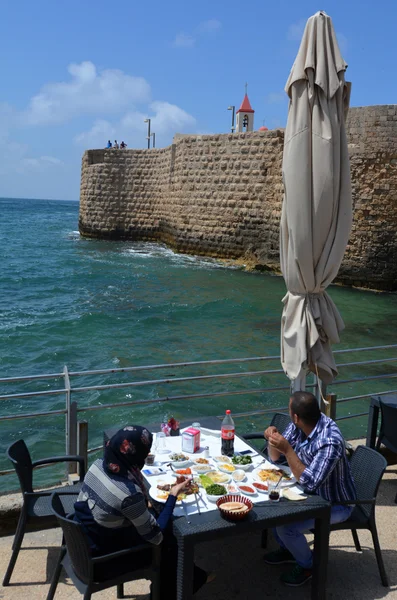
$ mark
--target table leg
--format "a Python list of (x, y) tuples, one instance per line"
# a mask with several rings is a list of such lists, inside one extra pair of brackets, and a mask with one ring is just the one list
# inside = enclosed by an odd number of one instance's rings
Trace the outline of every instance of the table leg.
[(313, 573), (311, 593), (311, 600), (325, 600), (326, 596), (326, 580), (328, 561), (329, 540), (330, 526), (330, 509), (328, 509), (328, 514), (320, 518), (315, 519), (314, 542), (313, 565)]
[(378, 426), (379, 412), (379, 406), (377, 406), (371, 402), (369, 409), (367, 431), (366, 446), (369, 446), (371, 448), (375, 448), (377, 431)]
[(192, 600), (193, 596), (194, 561), (194, 546), (186, 541), (178, 538), (178, 554), (177, 577), (177, 600)]

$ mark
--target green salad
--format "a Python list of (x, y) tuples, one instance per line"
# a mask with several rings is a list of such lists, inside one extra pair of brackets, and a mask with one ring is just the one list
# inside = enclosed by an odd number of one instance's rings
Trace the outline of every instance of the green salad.
[(205, 488), (207, 493), (207, 494), (215, 496), (221, 496), (226, 494), (227, 492), (226, 488), (224, 486), (217, 484), (212, 484)]
[(233, 465), (234, 464), (239, 465), (243, 465), (252, 464), (252, 458), (248, 455), (234, 455), (232, 458)]

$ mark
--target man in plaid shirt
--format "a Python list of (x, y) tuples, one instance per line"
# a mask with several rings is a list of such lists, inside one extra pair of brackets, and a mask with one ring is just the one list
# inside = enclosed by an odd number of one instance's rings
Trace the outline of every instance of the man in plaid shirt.
[[(296, 392), (290, 397), (289, 408), (291, 423), (282, 435), (272, 426), (266, 429), (264, 436), (268, 441), (268, 453), (271, 460), (276, 463), (281, 456), (285, 456), (292, 473), (301, 486), (310, 493), (315, 493), (332, 503), (331, 516), (331, 523), (339, 523), (349, 519), (353, 507), (341, 505), (341, 502), (356, 499), (356, 492), (345, 450), (345, 445), (343, 437), (335, 422), (321, 413), (317, 400), (313, 394), (306, 392)], [(271, 564), (296, 563), (295, 568), (281, 576), (283, 583), (292, 586), (302, 585), (312, 577), (312, 553), (303, 532), (314, 529), (314, 519), (307, 520), (276, 528), (273, 533), (281, 548), (264, 556), (265, 562)]]

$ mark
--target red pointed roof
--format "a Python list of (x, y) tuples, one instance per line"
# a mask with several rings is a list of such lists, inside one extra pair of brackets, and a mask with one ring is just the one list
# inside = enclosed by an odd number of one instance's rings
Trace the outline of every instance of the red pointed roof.
[(252, 108), (247, 94), (246, 93), (243, 101), (237, 113), (242, 112), (249, 113), (253, 113), (255, 112)]

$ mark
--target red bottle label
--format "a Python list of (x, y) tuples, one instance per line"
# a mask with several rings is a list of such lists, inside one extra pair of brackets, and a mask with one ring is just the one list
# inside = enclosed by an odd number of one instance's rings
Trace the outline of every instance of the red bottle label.
[(221, 434), (222, 439), (229, 440), (230, 440), (234, 439), (235, 435), (235, 430), (233, 429), (222, 429)]

